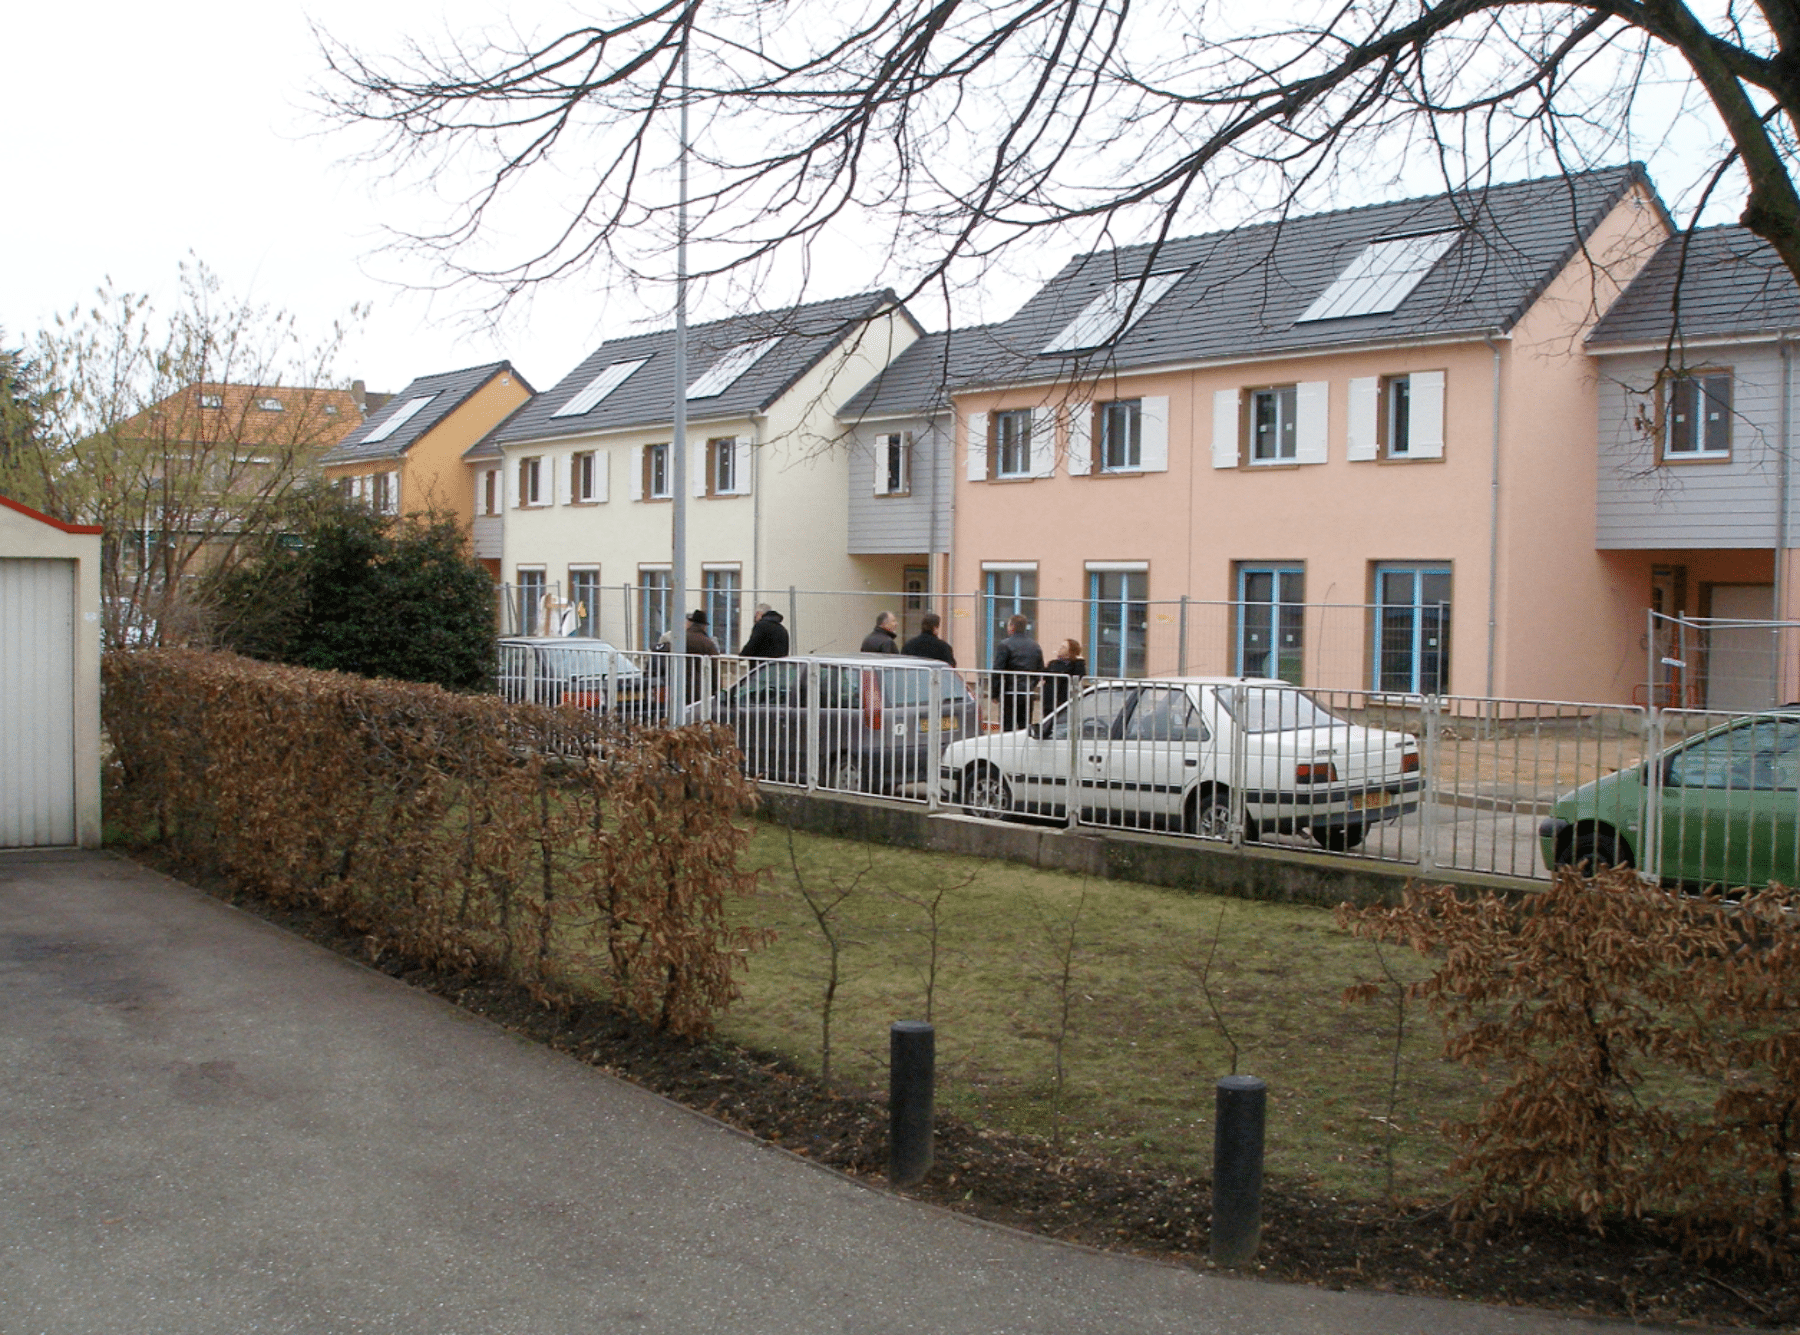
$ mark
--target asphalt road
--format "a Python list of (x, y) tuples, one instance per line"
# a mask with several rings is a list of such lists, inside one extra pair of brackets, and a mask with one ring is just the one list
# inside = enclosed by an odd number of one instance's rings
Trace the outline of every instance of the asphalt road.
[(1403, 1335), (1598, 1331), (1612, 1326), (1476, 1305), (1248, 1282), (1030, 1239), (859, 1186), (477, 1019), (167, 879), (104, 854), (0, 855), (0, 1335), (418, 1332), (423, 1335), (649, 1332), (971, 1332)]

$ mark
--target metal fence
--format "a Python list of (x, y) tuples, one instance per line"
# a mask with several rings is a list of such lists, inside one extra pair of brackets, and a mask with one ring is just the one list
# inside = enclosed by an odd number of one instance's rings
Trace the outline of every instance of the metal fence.
[(1760, 619), (1671, 616), (1652, 611), (1648, 614), (1646, 692), (1658, 705), (1735, 712), (1765, 709), (1800, 699), (1800, 623)]
[(769, 785), (853, 794), (901, 804), (1082, 828), (1152, 830), (1220, 844), (1256, 844), (1366, 859), (1419, 872), (1464, 871), (1543, 880), (1554, 860), (1631, 861), (1648, 873), (1685, 881), (1800, 880), (1800, 711), (1758, 714), (1562, 702), (1384, 694), (1165, 677), (1107, 678), (958, 669), (853, 655), (765, 660), (626, 650), (574, 637), (552, 644), (502, 646), (501, 689), (510, 698), (603, 711), (648, 727), (707, 719), (732, 729), (748, 772)]

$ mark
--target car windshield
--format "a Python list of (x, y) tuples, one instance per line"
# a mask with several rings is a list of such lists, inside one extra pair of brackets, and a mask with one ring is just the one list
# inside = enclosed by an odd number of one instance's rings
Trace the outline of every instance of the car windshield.
[(1340, 722), (1319, 706), (1304, 692), (1288, 687), (1265, 687), (1245, 686), (1240, 706), (1235, 688), (1223, 687), (1216, 692), (1221, 704), (1239, 723), (1245, 732), (1253, 734), (1331, 727)]

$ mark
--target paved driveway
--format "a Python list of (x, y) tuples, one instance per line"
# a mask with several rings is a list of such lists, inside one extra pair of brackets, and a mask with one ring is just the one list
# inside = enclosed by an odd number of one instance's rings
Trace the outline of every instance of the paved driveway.
[(425, 1335), (645, 1332), (971, 1332), (1404, 1335), (1599, 1330), (1601, 1325), (1469, 1305), (1244, 1282), (1033, 1240), (869, 1190), (750, 1140), (133, 865), (99, 854), (0, 855), (0, 1332), (10, 1335), (404, 1332)]

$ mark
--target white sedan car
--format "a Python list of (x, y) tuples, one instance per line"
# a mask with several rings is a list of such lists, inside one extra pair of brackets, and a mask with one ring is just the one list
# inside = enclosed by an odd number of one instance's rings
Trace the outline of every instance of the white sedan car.
[(961, 740), (944, 747), (940, 775), (944, 800), (973, 814), (1065, 816), (1073, 799), (1085, 820), (1099, 824), (1172, 829), (1214, 838), (1229, 837), (1234, 816), (1233, 786), (1240, 787), (1244, 836), (1305, 831), (1326, 847), (1341, 851), (1361, 844), (1368, 826), (1416, 810), (1424, 783), (1416, 740), (1410, 734), (1362, 727), (1329, 714), (1305, 692), (1285, 682), (1264, 679), (1180, 678), (1165, 681), (1096, 681), (1029, 728)]

